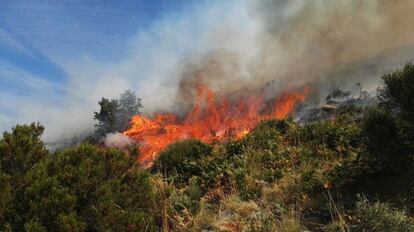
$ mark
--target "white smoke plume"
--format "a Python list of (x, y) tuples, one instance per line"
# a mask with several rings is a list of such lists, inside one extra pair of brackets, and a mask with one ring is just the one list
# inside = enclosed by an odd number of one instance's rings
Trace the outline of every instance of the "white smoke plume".
[(129, 136), (126, 136), (121, 133), (108, 133), (103, 139), (103, 141), (106, 147), (112, 147), (121, 148), (119, 149), (127, 148), (130, 146), (135, 144), (136, 142), (128, 137)]

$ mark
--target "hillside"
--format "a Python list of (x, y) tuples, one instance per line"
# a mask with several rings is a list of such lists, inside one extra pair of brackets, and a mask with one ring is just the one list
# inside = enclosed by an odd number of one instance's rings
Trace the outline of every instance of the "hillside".
[(368, 106), (350, 101), (330, 107), (323, 115), (304, 122), (298, 122), (290, 118), (263, 121), (243, 138), (215, 141), (209, 144), (192, 139), (175, 142), (160, 152), (152, 167), (145, 169), (138, 164), (139, 149), (132, 147), (126, 151), (86, 142), (80, 145), (49, 152), (40, 138), (44, 129), (40, 124), (18, 125), (9, 132), (5, 132), (0, 142), (0, 231), (329, 231), (414, 231), (414, 181), (413, 157), (414, 138), (414, 66), (408, 63), (404, 68), (385, 75), (378, 93), (378, 103)]

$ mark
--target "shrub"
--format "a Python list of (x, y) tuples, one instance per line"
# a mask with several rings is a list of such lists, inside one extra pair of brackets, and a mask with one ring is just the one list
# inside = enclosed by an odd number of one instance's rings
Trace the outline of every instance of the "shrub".
[(383, 87), (379, 89), (379, 97), (383, 106), (388, 110), (392, 111), (397, 117), (401, 122), (402, 129), (404, 130), (404, 136), (407, 137), (412, 149), (414, 145), (414, 76), (414, 65), (410, 63), (405, 65), (403, 69), (392, 72), (383, 76), (383, 80), (384, 84)]
[(414, 99), (414, 64), (406, 64), (403, 69), (392, 72), (383, 76), (382, 78), (384, 83), (383, 87), (379, 89), (379, 97), (382, 103), (391, 108), (398, 108), (403, 117), (409, 120), (413, 120), (414, 116), (414, 103), (412, 99)]
[(413, 220), (406, 215), (405, 212), (397, 210), (392, 209), (386, 204), (377, 202), (372, 204), (369, 203), (367, 199), (361, 198), (358, 202), (356, 206), (356, 216), (358, 219), (357, 225), (351, 226), (351, 232), (359, 232), (363, 231), (378, 232), (388, 231), (399, 232), (410, 232), (414, 231), (414, 224)]
[(154, 196), (153, 191), (148, 178), (148, 173), (140, 169), (134, 158), (123, 152), (116, 149), (106, 149), (88, 144), (84, 144), (76, 148), (68, 149), (58, 152), (48, 166), (49, 171), (48, 176), (58, 181), (62, 189), (66, 189), (72, 196), (76, 197), (76, 202), (75, 209), (79, 216), (86, 224), (86, 230), (94, 230), (151, 231), (155, 230), (152, 213)]
[(267, 150), (261, 151), (253, 150), (249, 149), (246, 153), (245, 157), (247, 164), (245, 169), (249, 174), (253, 178), (258, 180), (265, 181), (271, 183), (276, 181), (283, 176), (283, 170), (287, 167), (289, 163), (287, 161), (288, 157), (275, 151)]
[(243, 140), (243, 143), (246, 148), (257, 150), (275, 150), (279, 146), (280, 142), (280, 130), (284, 130), (287, 126), (287, 123), (284, 121), (270, 120), (268, 121), (263, 121), (256, 126)]
[(14, 179), (18, 178), (32, 168), (34, 165), (48, 154), (43, 142), (39, 139), (45, 128), (39, 124), (33, 123), (29, 125), (18, 125), (13, 128), (11, 133), (7, 132), (3, 132), (3, 137), (0, 141), (0, 170), (4, 173), (12, 175)]
[(399, 168), (409, 163), (408, 151), (404, 144), (400, 135), (397, 121), (392, 116), (389, 112), (377, 107), (369, 109), (365, 114), (362, 126), (363, 134), (367, 140), (367, 147), (370, 152), (370, 161), (375, 163), (375, 166), (380, 169), (383, 168)]
[(29, 125), (18, 125), (13, 128), (11, 132), (4, 132), (3, 136), (0, 140), (0, 194), (1, 198), (0, 211), (0, 230), (8, 231), (12, 231), (16, 230), (20, 231), (24, 229), (25, 219), (24, 217), (27, 212), (27, 205), (23, 198), (26, 186), (24, 180), (27, 173), (36, 167), (37, 163), (48, 156), (49, 154), (40, 138), (45, 128), (38, 124), (33, 123)]
[[(348, 156), (354, 149), (360, 145), (360, 130), (354, 118), (347, 114), (343, 114), (332, 120), (327, 120), (314, 123), (301, 127), (298, 131), (298, 140), (306, 147), (310, 148), (313, 152), (312, 159), (318, 157), (326, 159), (338, 158), (340, 156)], [(315, 156), (315, 152), (318, 156)]]
[(192, 176), (201, 174), (201, 168), (198, 163), (198, 160), (204, 156), (209, 155), (212, 150), (211, 146), (205, 144), (200, 141), (196, 140), (185, 140), (170, 144), (167, 148), (160, 152), (158, 159), (154, 163), (153, 170), (157, 171), (167, 176), (176, 176), (178, 182), (184, 182), (188, 180)]
[(88, 144), (84, 144), (78, 147), (59, 151), (52, 155), (46, 149), (40, 138), (44, 128), (37, 124), (32, 124), (28, 126), (16, 126), (11, 133), (4, 133), (4, 137), (0, 141), (0, 195), (2, 199), (0, 206), (0, 230), (5, 231), (129, 231), (156, 231), (152, 216), (153, 202), (152, 188), (148, 180), (148, 173), (139, 168), (134, 158), (123, 152), (115, 149), (107, 149)]

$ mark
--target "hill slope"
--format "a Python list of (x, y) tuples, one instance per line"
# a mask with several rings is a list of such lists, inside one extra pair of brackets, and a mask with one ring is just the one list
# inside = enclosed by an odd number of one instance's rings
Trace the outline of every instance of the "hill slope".
[(51, 152), (46, 149), (40, 138), (44, 128), (37, 124), (17, 126), (10, 132), (5, 132), (0, 142), (0, 231), (277, 231), (414, 231), (412, 215), (414, 208), (414, 173), (413, 169), (414, 127), (414, 66), (409, 64), (402, 69), (384, 76), (384, 84), (378, 94), (379, 103), (369, 107), (346, 104), (333, 107), (322, 117), (305, 124), (296, 122), (291, 119), (264, 121), (242, 139), (206, 144), (196, 140), (187, 140), (174, 143), (161, 152), (151, 169), (145, 171), (135, 162), (138, 151), (132, 147), (128, 152), (86, 143), (79, 146)]

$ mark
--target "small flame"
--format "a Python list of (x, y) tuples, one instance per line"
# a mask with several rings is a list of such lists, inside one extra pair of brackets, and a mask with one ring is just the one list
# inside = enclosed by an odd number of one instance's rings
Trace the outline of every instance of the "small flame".
[(142, 115), (137, 115), (132, 118), (132, 127), (123, 133), (136, 141), (140, 144), (140, 151), (141, 155), (138, 158), (139, 162), (145, 166), (151, 166), (158, 153), (167, 146), (176, 141), (188, 138), (195, 138), (207, 143), (233, 138), (240, 139), (247, 135), (261, 120), (272, 119), (282, 119), (290, 115), (294, 110), (297, 104), (304, 101), (309, 91), (309, 87), (300, 92), (288, 92), (281, 94), (270, 108), (265, 103), (264, 97), (252, 95), (247, 97), (241, 97), (236, 101), (230, 101), (226, 97), (218, 98), (214, 92), (205, 85), (199, 84), (196, 90), (195, 104), (184, 119), (180, 120), (178, 116), (171, 113), (159, 114), (151, 119)]

